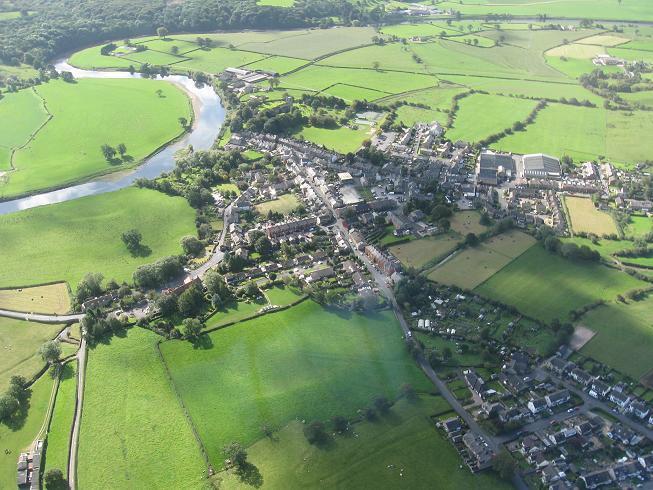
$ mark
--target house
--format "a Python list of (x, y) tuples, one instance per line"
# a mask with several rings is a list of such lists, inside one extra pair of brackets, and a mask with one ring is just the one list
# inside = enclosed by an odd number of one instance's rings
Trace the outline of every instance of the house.
[(483, 412), (489, 417), (493, 417), (506, 408), (500, 403), (483, 402), (482, 407)]
[(514, 407), (509, 409), (499, 412), (499, 418), (501, 422), (506, 423), (518, 421), (522, 419), (523, 415), (522, 411)]
[(351, 260), (347, 260), (342, 263), (342, 266), (345, 273), (352, 274), (358, 270), (358, 268), (355, 263)]
[(590, 374), (580, 368), (576, 368), (571, 371), (570, 375), (575, 381), (584, 386), (588, 386), (592, 382), (594, 378)]
[(613, 390), (610, 394), (609, 398), (612, 403), (616, 404), (619, 408), (625, 408), (631, 401), (631, 397), (624, 393), (618, 392)]
[(624, 427), (620, 425), (614, 424), (610, 430), (607, 435), (612, 439), (616, 441), (620, 442), (625, 445), (632, 445), (636, 444), (643, 438), (630, 429)]
[(569, 439), (577, 435), (577, 432), (575, 428), (566, 428), (555, 433), (549, 435), (549, 440), (555, 445), (559, 445), (565, 443)]
[(544, 397), (546, 402), (549, 407), (553, 407), (561, 405), (565, 403), (570, 399), (570, 395), (568, 390), (564, 389), (548, 395)]
[(592, 489), (597, 488), (601, 486), (609, 484), (613, 481), (609, 471), (604, 469), (582, 475), (580, 478), (584, 483), (587, 489)]
[(587, 436), (591, 434), (594, 430), (594, 428), (592, 424), (588, 421), (578, 423), (575, 427), (577, 433), (583, 436)]
[(591, 386), (589, 391), (589, 395), (595, 398), (605, 398), (610, 391), (610, 386), (606, 383), (599, 380), (594, 380)]
[(543, 468), (541, 472), (541, 480), (544, 485), (548, 485), (556, 482), (566, 477), (565, 473), (558, 468), (555, 464), (550, 464)]
[(524, 455), (532, 454), (541, 451), (542, 447), (541, 446), (541, 442), (539, 438), (531, 434), (530, 434), (523, 439), (522, 438), (520, 450)]
[(463, 427), (461, 422), (458, 417), (453, 417), (448, 419), (443, 422), (442, 426), (446, 433), (449, 438), (455, 438), (460, 436)]
[(486, 387), (484, 380), (472, 369), (465, 371), (464, 374), (465, 380), (470, 390), (482, 398), (485, 393)]
[(469, 431), (463, 435), (462, 440), (469, 454), (471, 461), (468, 463), (472, 471), (479, 471), (491, 466), (494, 454), (483, 437), (471, 431)]
[(653, 453), (652, 453), (645, 456), (640, 456), (638, 459), (639, 464), (649, 473), (653, 473)]
[(612, 472), (614, 480), (619, 481), (623, 481), (627, 479), (633, 478), (640, 475), (642, 470), (636, 461), (630, 461), (618, 465), (612, 468)]
[(548, 405), (545, 399), (541, 398), (531, 399), (527, 404), (528, 409), (534, 414), (540, 413), (548, 408)]
[(359, 232), (355, 230), (352, 230), (349, 235), (352, 242), (354, 246), (357, 250), (361, 251), (365, 248), (365, 243), (363, 235)]
[(327, 278), (335, 276), (335, 272), (332, 267), (327, 267), (320, 269), (316, 270), (310, 273), (305, 281), (310, 283), (322, 280)]
[(645, 419), (649, 414), (650, 410), (645, 403), (639, 400), (634, 400), (628, 407), (628, 411), (632, 414), (641, 419)]
[(528, 384), (520, 376), (513, 374), (506, 374), (508, 375), (501, 374), (500, 380), (504, 385), (514, 393), (518, 394), (528, 389)]
[(555, 356), (548, 360), (548, 366), (551, 371), (558, 375), (562, 375), (565, 373), (568, 363), (568, 362), (557, 356)]
[(530, 154), (522, 156), (523, 172), (523, 176), (529, 179), (533, 178), (538, 179), (560, 179), (562, 174), (560, 162), (557, 158), (540, 153), (538, 154)]

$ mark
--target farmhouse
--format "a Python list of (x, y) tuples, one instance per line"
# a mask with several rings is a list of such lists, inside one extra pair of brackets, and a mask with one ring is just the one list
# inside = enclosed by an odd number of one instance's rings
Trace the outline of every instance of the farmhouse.
[(16, 482), (18, 488), (23, 489), (38, 490), (40, 487), (41, 455), (43, 446), (43, 440), (37, 440), (33, 450), (27, 453), (21, 453), (17, 465), (17, 477)]
[(539, 179), (560, 179), (562, 173), (559, 159), (541, 153), (539, 154), (530, 154), (522, 156), (523, 172), (523, 176), (528, 179), (532, 178)]

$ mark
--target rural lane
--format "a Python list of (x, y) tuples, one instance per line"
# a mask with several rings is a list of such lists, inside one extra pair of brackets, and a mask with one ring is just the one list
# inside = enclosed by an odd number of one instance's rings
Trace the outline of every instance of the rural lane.
[(79, 321), (83, 318), (84, 314), (56, 315), (38, 314), (12, 311), (0, 309), (0, 316), (10, 318), (21, 320), (38, 322), (41, 323), (74, 323)]

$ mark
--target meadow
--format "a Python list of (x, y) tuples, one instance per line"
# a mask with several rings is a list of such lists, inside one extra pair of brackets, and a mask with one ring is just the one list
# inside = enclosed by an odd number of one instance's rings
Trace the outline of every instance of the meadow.
[(581, 353), (597, 360), (637, 380), (653, 369), (653, 359), (650, 354), (653, 349), (653, 325), (651, 321), (651, 313), (653, 306), (653, 297), (649, 295), (646, 299), (635, 302), (630, 300), (628, 304), (612, 302), (589, 312), (580, 319), (579, 323), (596, 332), (595, 336), (581, 349)]
[(305, 301), (285, 311), (273, 313), (214, 332), (201, 341), (199, 349), (187, 342), (171, 341), (161, 344), (161, 350), (179, 392), (215, 467), (223, 467), (223, 458), (219, 448), (235, 440), (247, 446), (262, 437), (260, 429), (264, 423), (279, 428), (294, 419), (326, 419), (333, 415), (353, 416), (357, 409), (369, 406), (376, 395), (394, 397), (403, 383), (410, 382), (419, 390), (429, 389), (429, 384), (406, 352), (396, 320), (391, 312), (385, 311), (364, 315), (338, 310), (327, 310), (311, 301)]
[(599, 300), (613, 300), (617, 295), (633, 289), (642, 287), (646, 284), (626, 274), (595, 263), (574, 262), (548, 252), (538, 245), (531, 248), (475, 289), (478, 294), (513, 306), (522, 313), (537, 319), (548, 322), (556, 318), (566, 322), (571, 311)]
[(405, 266), (420, 269), (430, 262), (439, 258), (443, 258), (454, 250), (460, 240), (454, 233), (448, 233), (426, 237), (390, 246), (389, 251)]
[(78, 480), (81, 488), (199, 488), (206, 475), (206, 470), (200, 450), (180, 404), (171, 387), (156, 347), (160, 337), (149, 331), (133, 327), (127, 333), (89, 351), (86, 380), (83, 417), (80, 430)]
[(468, 211), (460, 211), (456, 212), (449, 218), (451, 229), (462, 236), (471, 233), (480, 234), (488, 230), (488, 226), (481, 224), (480, 220), (482, 215), (476, 210), (470, 210)]
[[(490, 472), (474, 475), (460, 465), (460, 457), (453, 447), (435, 428), (430, 418), (451, 409), (441, 397), (423, 395), (413, 402), (402, 399), (393, 405), (388, 414), (373, 422), (363, 421), (355, 423), (352, 427), (355, 437), (350, 433), (332, 437), (326, 449), (318, 448), (307, 443), (303, 433), (303, 424), (295, 420), (275, 433), (273, 438), (262, 438), (248, 449), (248, 459), (259, 471), (263, 488), (365, 488), (386, 489), (431, 487), (436, 480), (442, 490), (465, 488), (501, 489), (510, 487), (500, 481)], [(223, 489), (242, 488), (246, 486), (232, 471), (217, 474), (215, 479)]]
[(280, 196), (276, 199), (257, 204), (255, 206), (256, 211), (262, 215), (266, 215), (270, 212), (280, 213), (285, 215), (296, 209), (301, 204), (298, 198), (293, 194), (289, 193)]
[[(135, 164), (184, 131), (178, 121), (179, 117), (191, 118), (192, 112), (188, 98), (180, 89), (169, 83), (144, 79), (118, 80), (83, 79), (72, 83), (53, 81), (34, 88), (52, 116), (29, 143), (14, 154), (13, 166), (17, 169), (4, 176), (6, 183), (0, 183), (0, 197), (6, 198), (83, 180), (98, 174), (113, 172)], [(26, 131), (36, 132), (42, 119), (43, 106), (29, 101), (29, 120), (33, 125), (29, 130), (24, 123), (20, 125), (15, 141), (24, 141)], [(114, 147), (123, 142), (127, 148), (126, 158), (109, 162), (102, 156), (101, 147), (105, 143)]]
[(47, 285), (23, 288), (11, 289), (0, 289), (0, 309), (4, 309), (15, 311), (34, 313), (57, 314), (64, 314), (69, 312), (71, 307), (70, 297), (67, 285), (64, 283), (55, 283)]
[[(3, 252), (0, 256), (0, 287), (24, 287), (30, 284), (40, 284), (50, 281), (66, 281), (74, 290), (82, 277), (89, 272), (100, 272), (108, 279), (114, 278), (118, 281), (131, 281), (132, 273), (139, 265), (152, 262), (161, 257), (181, 253), (180, 239), (187, 235), (195, 235), (195, 212), (182, 197), (170, 197), (156, 191), (136, 188), (128, 188), (119, 191), (36, 208), (0, 216), (0, 248)], [(134, 256), (127, 250), (120, 237), (123, 232), (133, 228), (138, 229), (143, 235), (142, 244), (151, 250), (148, 256)]]
[(355, 129), (343, 126), (335, 129), (314, 127), (312, 126), (304, 127), (300, 132), (294, 135), (319, 145), (321, 145), (344, 154), (351, 152), (355, 152), (361, 147), (363, 142), (371, 137), (372, 130), (369, 126), (361, 125)]
[(653, 219), (649, 217), (645, 216), (631, 216), (629, 221), (623, 233), (627, 236), (637, 237), (641, 237), (645, 236), (653, 231)]
[(600, 236), (604, 235), (617, 234), (618, 230), (612, 216), (605, 212), (598, 210), (591, 199), (571, 196), (564, 196), (564, 202), (570, 218), (570, 224), (574, 233), (592, 233)]

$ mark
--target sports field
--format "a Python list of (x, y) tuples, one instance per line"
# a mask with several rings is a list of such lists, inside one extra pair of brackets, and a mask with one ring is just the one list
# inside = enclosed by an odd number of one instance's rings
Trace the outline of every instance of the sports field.
[(0, 289), (0, 309), (23, 312), (53, 314), (64, 314), (70, 311), (71, 306), (68, 288), (65, 283), (55, 283), (49, 285), (12, 289)]
[(403, 265), (419, 269), (428, 263), (439, 258), (443, 258), (455, 248), (457, 244), (461, 239), (452, 233), (447, 233), (439, 235), (421, 238), (417, 240), (413, 240), (395, 245), (389, 247), (389, 251), (400, 260)]
[(8, 387), (11, 376), (16, 375), (21, 375), (28, 379), (36, 375), (45, 365), (38, 353), (39, 349), (44, 342), (54, 339), (64, 327), (63, 325), (54, 325), (23, 321), (0, 317), (0, 350), (2, 361), (0, 368), (0, 393)]
[(494, 237), (476, 247), (470, 247), (462, 250), (445, 263), (433, 269), (428, 273), (427, 278), (439, 283), (457, 286), (464, 289), (473, 289), (485, 281), (533, 245), (536, 241), (530, 236), (518, 231), (513, 231)]
[(223, 467), (223, 458), (219, 448), (235, 439), (248, 446), (261, 437), (260, 427), (265, 423), (279, 428), (294, 419), (325, 419), (333, 415), (352, 416), (358, 408), (368, 406), (377, 395), (395, 396), (402, 383), (410, 382), (418, 389), (428, 389), (429, 384), (408, 355), (401, 339), (400, 331), (392, 312), (385, 311), (367, 316), (343, 311), (329, 311), (309, 300), (297, 306), (214, 332), (202, 344), (205, 348), (197, 349), (187, 342), (173, 341), (162, 343), (161, 348), (175, 384), (208, 451), (212, 463), (216, 468)]
[(626, 274), (595, 263), (584, 263), (574, 262), (548, 252), (538, 245), (532, 247), (522, 255), (494, 275), (474, 291), (479, 294), (515, 307), (521, 312), (534, 318), (548, 322), (556, 318), (565, 321), (571, 311), (594, 302), (600, 299), (611, 300), (620, 294), (632, 289), (647, 286), (643, 283)]
[(168, 380), (156, 347), (160, 337), (152, 332), (134, 327), (122, 336), (113, 338), (108, 344), (101, 344), (89, 352), (84, 401), (84, 415), (82, 420), (79, 445), (78, 483), (81, 488), (201, 488), (206, 471), (199, 447)]
[[(136, 188), (128, 188), (123, 190), (18, 212), (0, 217), (0, 287), (19, 287), (51, 281), (66, 281), (74, 290), (82, 277), (89, 272), (100, 272), (108, 279), (114, 278), (119, 282), (125, 280), (131, 282), (132, 273), (140, 264), (153, 262), (160, 257), (181, 253), (180, 239), (184, 236), (195, 234), (195, 212), (182, 197), (170, 197), (156, 191)], [(123, 231), (137, 228), (143, 235), (143, 245), (149, 248), (150, 254), (146, 256), (133, 256), (127, 249), (120, 238)]]
[(265, 216), (271, 211), (276, 213), (280, 213), (286, 215), (298, 207), (301, 203), (297, 197), (291, 193), (280, 195), (276, 200), (267, 201), (254, 206), (257, 212)]
[[(509, 488), (508, 484), (500, 482), (490, 471), (474, 475), (465, 468), (460, 468), (460, 457), (451, 444), (438, 433), (429, 418), (451, 409), (441, 397), (424, 395), (414, 402), (399, 400), (391, 409), (388, 415), (374, 422), (363, 421), (352, 425), (356, 435), (335, 436), (326, 451), (308, 444), (303, 434), (303, 424), (295, 420), (274, 434), (274, 438), (261, 439), (248, 449), (248, 459), (260, 472), (264, 488), (366, 488), (385, 489), (408, 488), (428, 488), (438, 481), (438, 487), (444, 490), (466, 488), (498, 489)], [(223, 489), (241, 488), (245, 486), (234, 473), (219, 473), (215, 479)]]
[[(43, 103), (52, 117), (38, 132), (29, 144), (16, 152), (13, 159), (15, 169), (3, 178), (8, 181), (0, 184), (0, 196), (6, 198), (81, 180), (97, 174), (112, 172), (136, 163), (181, 133), (178, 117), (191, 118), (191, 108), (188, 98), (181, 90), (169, 83), (150, 80), (136, 80), (82, 79), (73, 84), (57, 81), (35, 87), (36, 95), (44, 100), (41, 104), (35, 104), (31, 95), (26, 116), (32, 124), (28, 129), (28, 122), (18, 125), (18, 134), (13, 136), (15, 142), (24, 142), (25, 136), (38, 130), (43, 118)], [(101, 152), (101, 145), (108, 144), (115, 147), (123, 142), (127, 148), (126, 158), (107, 163)], [(14, 128), (7, 128), (13, 134)]]
[(651, 320), (651, 313), (653, 306), (653, 297), (649, 295), (646, 299), (637, 302), (631, 301), (627, 304), (611, 302), (592, 311), (583, 316), (579, 322), (597, 333), (581, 350), (581, 353), (606, 364), (611, 367), (632, 377), (638, 379), (653, 369), (653, 324)]
[(598, 210), (591, 199), (571, 196), (564, 196), (564, 202), (568, 211), (571, 223), (570, 224), (573, 232), (578, 233), (582, 232), (589, 233), (593, 233), (600, 236), (614, 234), (618, 232), (616, 225), (612, 217), (608, 213)]

